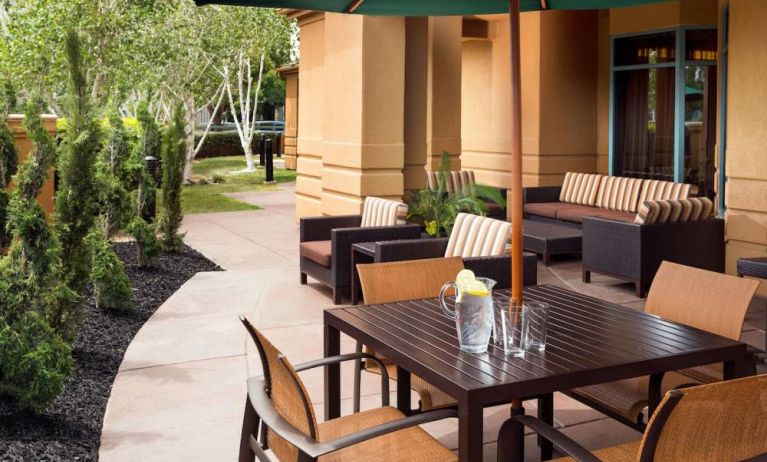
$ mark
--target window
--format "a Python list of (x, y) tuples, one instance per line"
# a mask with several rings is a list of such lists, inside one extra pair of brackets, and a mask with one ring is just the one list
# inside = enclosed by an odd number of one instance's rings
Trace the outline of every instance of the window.
[(700, 195), (714, 196), (715, 168), (716, 71), (717, 41), (715, 29), (680, 29), (637, 36), (613, 38), (613, 68), (611, 122), (611, 170), (614, 175), (687, 182), (696, 186)]

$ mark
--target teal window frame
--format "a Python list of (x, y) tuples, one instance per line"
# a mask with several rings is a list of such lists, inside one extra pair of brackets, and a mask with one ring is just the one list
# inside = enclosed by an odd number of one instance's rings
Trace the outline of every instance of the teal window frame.
[[(684, 163), (685, 141), (684, 137), (685, 121), (685, 68), (689, 65), (718, 65), (717, 60), (688, 60), (679, 58), (686, 56), (686, 31), (691, 30), (717, 30), (717, 25), (698, 25), (694, 26), (683, 26), (650, 30), (633, 33), (610, 35), (610, 63), (609, 126), (609, 173), (612, 177), (617, 173), (616, 168), (618, 162), (615, 132), (615, 77), (617, 72), (642, 69), (675, 68), (675, 79), (674, 126), (675, 130), (674, 149), (674, 182), (684, 182)], [(661, 63), (615, 66), (615, 41), (622, 38), (643, 36), (658, 33), (666, 33), (675, 32), (675, 61)], [(721, 186), (723, 170), (720, 170), (719, 181)], [(720, 151), (720, 160), (722, 155)]]
[(727, 178), (726, 173), (727, 120), (727, 98), (729, 43), (729, 5), (726, 5), (722, 11), (720, 21), (721, 27), (719, 31), (719, 43), (720, 47), (718, 55), (719, 95), (719, 135), (717, 180), (718, 180), (717, 200), (718, 204), (718, 216), (723, 218), (726, 211), (725, 192)]

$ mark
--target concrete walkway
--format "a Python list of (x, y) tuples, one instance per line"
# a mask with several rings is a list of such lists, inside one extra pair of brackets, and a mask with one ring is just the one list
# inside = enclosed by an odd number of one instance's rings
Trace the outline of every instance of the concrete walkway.
[[(247, 377), (261, 372), (255, 352), (237, 318), (245, 313), (295, 364), (322, 356), (322, 310), (332, 305), (329, 291), (317, 283), (298, 285), (298, 227), (294, 220), (293, 188), (285, 186), (281, 192), (241, 193), (232, 196), (265, 207), (259, 211), (187, 215), (185, 219), (186, 242), (228, 271), (198, 274), (190, 280), (148, 320), (129, 347), (115, 381), (105, 417), (100, 454), (101, 461), (236, 461)], [(559, 394), (555, 400), (557, 426), (589, 448), (599, 448), (636, 439), (641, 435)], [(548, 269), (539, 264), (539, 282), (562, 286), (639, 309), (644, 302), (633, 297), (633, 287), (603, 276), (595, 276), (591, 285), (580, 282), (580, 261), (562, 258)], [(486, 410), (485, 439), (485, 461), (495, 461), (495, 441), (499, 427), (508, 414), (506, 406)], [(457, 448), (457, 425), (454, 420), (429, 424), (426, 428), (451, 448)], [(319, 412), (321, 406), (323, 383), (321, 369), (301, 374)], [(363, 385), (363, 407), (379, 406), (378, 381), (367, 373)], [(342, 367), (344, 413), (351, 409), (352, 364)], [(764, 334), (749, 327), (743, 336), (756, 343)], [(535, 440), (528, 436), (528, 460), (536, 460)], [(352, 339), (344, 338), (342, 352), (354, 351)]]

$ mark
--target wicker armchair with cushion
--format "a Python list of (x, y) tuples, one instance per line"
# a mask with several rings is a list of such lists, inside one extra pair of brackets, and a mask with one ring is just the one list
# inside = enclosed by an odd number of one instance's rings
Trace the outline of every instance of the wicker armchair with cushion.
[[(465, 188), (470, 188), (476, 184), (474, 171), (468, 170), (463, 170), (459, 171), (448, 171), (446, 177), (445, 191), (450, 194)], [(487, 208), (487, 216), (498, 219), (505, 220), (507, 216), (506, 209), (492, 201), (487, 200), (483, 202)], [(439, 172), (427, 172), (427, 183), (429, 188), (434, 189), (438, 189)], [(500, 195), (505, 198), (508, 190), (499, 188)]]
[[(496, 288), (508, 288), (510, 283), (511, 261), (506, 251), (510, 235), (510, 223), (486, 217), (459, 213), (449, 238), (389, 241), (376, 242), (375, 263), (385, 262), (459, 256), (463, 258), (465, 268), (472, 270), (476, 275), (493, 279), (497, 282)], [(523, 285), (533, 285), (537, 283), (537, 255), (530, 253), (524, 253)]]
[[(667, 262), (663, 262), (653, 283), (647, 299), (645, 311), (669, 320), (694, 327), (735, 340), (739, 339), (749, 305), (759, 285), (758, 281), (744, 279)], [(656, 378), (644, 377), (625, 380), (575, 389), (568, 392), (570, 396), (637, 429), (643, 429), (645, 425), (644, 408), (649, 406), (649, 415), (654, 410), (662, 393), (684, 384), (712, 382), (722, 380), (722, 368), (720, 364), (672, 372)]]
[(343, 299), (343, 295), (349, 291), (351, 272), (351, 247), (353, 243), (419, 238), (421, 231), (420, 225), (406, 224), (407, 205), (394, 201), (372, 197), (368, 197), (365, 201), (362, 215), (301, 218), (300, 223), (300, 280), (302, 284), (307, 284), (307, 274), (333, 289), (333, 302), (340, 305)]
[(308, 461), (335, 462), (364, 460), (370, 462), (431, 462), (456, 461), (455, 454), (417, 426), (429, 422), (458, 416), (454, 410), (443, 410), (407, 417), (396, 409), (388, 406), (388, 376), (382, 375), (382, 395), (383, 407), (318, 423), (311, 400), (297, 372), (365, 357), (364, 353), (343, 355), (325, 358), (293, 367), (286, 357), (278, 350), (246, 318), (240, 318), (256, 345), (264, 372), (263, 376), (249, 379), (241, 437), (239, 462), (251, 462), (255, 459), (265, 462), (275, 459), (265, 452), (269, 449), (280, 462), (299, 462)]
[(590, 273), (594, 272), (634, 282), (638, 297), (643, 297), (646, 289), (652, 282), (662, 261), (669, 261), (723, 273), (725, 252), (724, 221), (710, 216), (714, 206), (708, 198), (691, 198), (693, 199), (650, 201), (644, 202), (631, 223), (596, 217), (583, 218), (582, 259), (583, 281), (590, 282)]
[(664, 462), (689, 461), (706, 461), (729, 462), (767, 460), (767, 375), (762, 375), (735, 380), (669, 391), (663, 399), (640, 440), (600, 450), (592, 453), (554, 428), (531, 416), (516, 416), (505, 422), (500, 431), (498, 445), (498, 461), (510, 460), (515, 452), (513, 434), (518, 425), (524, 425), (553, 443), (569, 456), (556, 461), (599, 462), (647, 461)]

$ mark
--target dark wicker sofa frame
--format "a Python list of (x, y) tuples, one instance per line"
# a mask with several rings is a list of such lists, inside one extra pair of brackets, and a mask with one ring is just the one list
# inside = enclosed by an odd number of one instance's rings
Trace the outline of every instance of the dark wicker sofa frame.
[[(376, 242), (375, 262), (386, 262), (438, 258), (444, 257), (449, 239), (445, 238), (426, 238), (428, 239), (388, 241)], [(511, 273), (511, 261), (509, 255), (495, 256), (469, 257), (463, 258), (465, 268), (471, 270), (478, 276), (491, 278), (497, 282), (496, 288), (509, 288)], [(530, 253), (524, 253), (523, 285), (537, 285), (537, 255)]]
[(630, 281), (635, 284), (637, 297), (643, 298), (663, 260), (717, 272), (723, 272), (725, 264), (724, 220), (717, 218), (687, 222), (644, 225), (614, 221), (596, 217), (586, 217), (583, 221), (583, 252), (582, 261), (584, 282), (590, 282), (590, 274), (594, 272)]
[(414, 239), (420, 237), (421, 229), (420, 225), (412, 224), (378, 227), (360, 227), (361, 221), (361, 215), (348, 215), (344, 216), (314, 217), (300, 218), (300, 242), (320, 241), (331, 240), (332, 255), (330, 268), (325, 267), (305, 257), (300, 257), (300, 284), (306, 284), (308, 275), (333, 289), (333, 300), (336, 305), (342, 303), (344, 295), (349, 292), (351, 276), (351, 247), (354, 243), (392, 240), (401, 239)]

